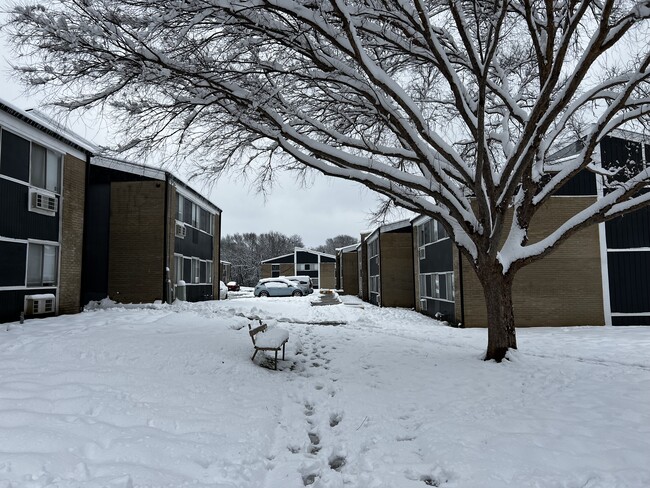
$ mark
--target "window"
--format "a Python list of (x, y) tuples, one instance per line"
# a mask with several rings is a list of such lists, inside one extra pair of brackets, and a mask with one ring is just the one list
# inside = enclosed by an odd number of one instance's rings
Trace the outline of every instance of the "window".
[(192, 283), (192, 260), (193, 259), (184, 257), (183, 260), (183, 279), (187, 285)]
[(180, 222), (184, 222), (184, 198), (181, 194), (177, 194), (177, 201), (176, 216), (176, 220)]
[(317, 271), (318, 269), (318, 264), (314, 263), (303, 263), (297, 265), (297, 270), (300, 271)]
[(199, 228), (199, 212), (200, 208), (195, 204), (191, 203), (192, 212), (192, 216), (191, 225), (195, 227), (195, 228)]
[(454, 281), (453, 272), (446, 273), (441, 273), (419, 274), (419, 292), (420, 298), (430, 298), (450, 301), (454, 302)]
[(31, 287), (38, 286), (56, 286), (57, 280), (58, 247), (53, 245), (35, 244), (29, 242), (28, 247), (26, 285)]
[(380, 281), (379, 275), (375, 276), (370, 276), (370, 282), (369, 291), (372, 293), (379, 293), (379, 289)]
[(280, 275), (280, 265), (278, 264), (272, 264), (271, 267), (271, 277), (279, 277)]
[(207, 283), (209, 284), (213, 283), (213, 265), (212, 261), (206, 261), (206, 265)]
[(61, 157), (60, 155), (35, 143), (32, 143), (30, 173), (30, 185), (57, 193), (60, 193), (60, 179)]
[(369, 243), (368, 246), (368, 254), (369, 258), (373, 257), (379, 254), (379, 241), (380, 240), (376, 239), (375, 240)]
[(200, 216), (200, 220), (199, 225), (201, 230), (211, 235), (212, 233), (212, 214), (206, 210), (200, 208), (199, 211)]
[(204, 261), (200, 261), (199, 282), (202, 283), (207, 283), (207, 263)]
[(443, 225), (433, 219), (418, 225), (418, 235), (419, 257), (420, 260), (425, 259), (426, 255), (424, 248), (427, 245), (449, 237)]
[(191, 283), (199, 283), (200, 277), (200, 262), (198, 258), (192, 258), (192, 266), (191, 279)]

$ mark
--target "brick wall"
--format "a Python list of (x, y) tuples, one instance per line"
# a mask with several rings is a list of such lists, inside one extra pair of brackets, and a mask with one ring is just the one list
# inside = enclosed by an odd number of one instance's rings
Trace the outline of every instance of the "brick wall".
[(412, 237), (411, 233), (382, 233), (380, 239), (381, 306), (414, 308), (414, 279)]
[(319, 280), (319, 288), (336, 288), (336, 268), (335, 263), (322, 262), (320, 263)]
[(122, 303), (150, 302), (162, 299), (164, 258), (163, 254), (164, 236), (164, 201), (165, 183), (158, 181), (130, 182), (111, 183), (111, 218), (109, 248), (109, 298)]
[(345, 294), (352, 295), (358, 295), (359, 289), (358, 254), (355, 252), (348, 252), (346, 253), (341, 253), (342, 271), (342, 281), (341, 286)]
[(83, 249), (84, 212), (85, 202), (85, 192), (86, 162), (67, 154), (64, 156), (63, 172), (62, 213), (62, 232), (60, 254), (59, 313), (78, 313), (82, 305), (80, 301), (81, 277)]
[[(591, 226), (575, 235), (543, 259), (522, 269), (517, 273), (514, 284), (513, 297), (516, 327), (541, 326), (604, 325), (604, 319), (598, 226)], [(547, 235), (572, 216), (594, 202), (594, 197), (553, 197), (536, 215), (529, 231), (530, 242), (534, 243)], [(482, 288), (469, 264), (463, 259), (463, 296), (466, 328), (486, 326), (487, 318)], [(456, 291), (457, 319), (460, 320), (460, 300), (458, 258), (454, 259)]]

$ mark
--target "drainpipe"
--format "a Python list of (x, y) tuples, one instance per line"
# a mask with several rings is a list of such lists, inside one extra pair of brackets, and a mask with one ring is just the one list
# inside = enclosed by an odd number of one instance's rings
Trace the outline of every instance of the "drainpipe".
[(458, 251), (459, 282), (461, 317), (461, 327), (465, 328), (465, 321), (464, 300), (463, 277), (463, 270), (462, 255), (461, 251), (459, 247), (457, 247)]
[(170, 267), (168, 252), (169, 242), (169, 234), (168, 236), (169, 227), (168, 223), (169, 217), (169, 197), (170, 181), (169, 174), (165, 172), (164, 203), (164, 225), (163, 258), (163, 288), (162, 299), (163, 303), (169, 303), (169, 298), (168, 294), (169, 290), (169, 282), (170, 278), (169, 273), (169, 265)]

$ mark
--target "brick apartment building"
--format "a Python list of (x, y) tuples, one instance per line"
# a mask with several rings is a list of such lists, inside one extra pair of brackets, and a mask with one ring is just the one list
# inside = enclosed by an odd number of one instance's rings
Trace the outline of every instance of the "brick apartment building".
[(183, 182), (168, 172), (131, 163), (95, 157), (96, 148), (92, 144), (62, 128), (42, 114), (21, 110), (0, 100), (0, 322), (17, 321), (23, 314), (27, 317), (78, 312), (88, 301), (108, 297), (119, 302), (145, 302), (174, 300), (179, 281), (184, 282), (186, 300), (218, 299), (220, 226), (221, 210)]

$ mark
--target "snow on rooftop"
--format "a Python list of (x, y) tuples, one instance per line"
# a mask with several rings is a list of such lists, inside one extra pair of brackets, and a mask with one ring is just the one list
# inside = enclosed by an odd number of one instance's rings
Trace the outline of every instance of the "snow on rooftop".
[(10, 112), (14, 112), (17, 117), (28, 120), (38, 125), (41, 129), (48, 130), (56, 134), (65, 139), (70, 143), (79, 147), (89, 152), (94, 153), (98, 152), (98, 146), (73, 132), (68, 128), (37, 109), (24, 110), (0, 98), (0, 105), (4, 105)]

